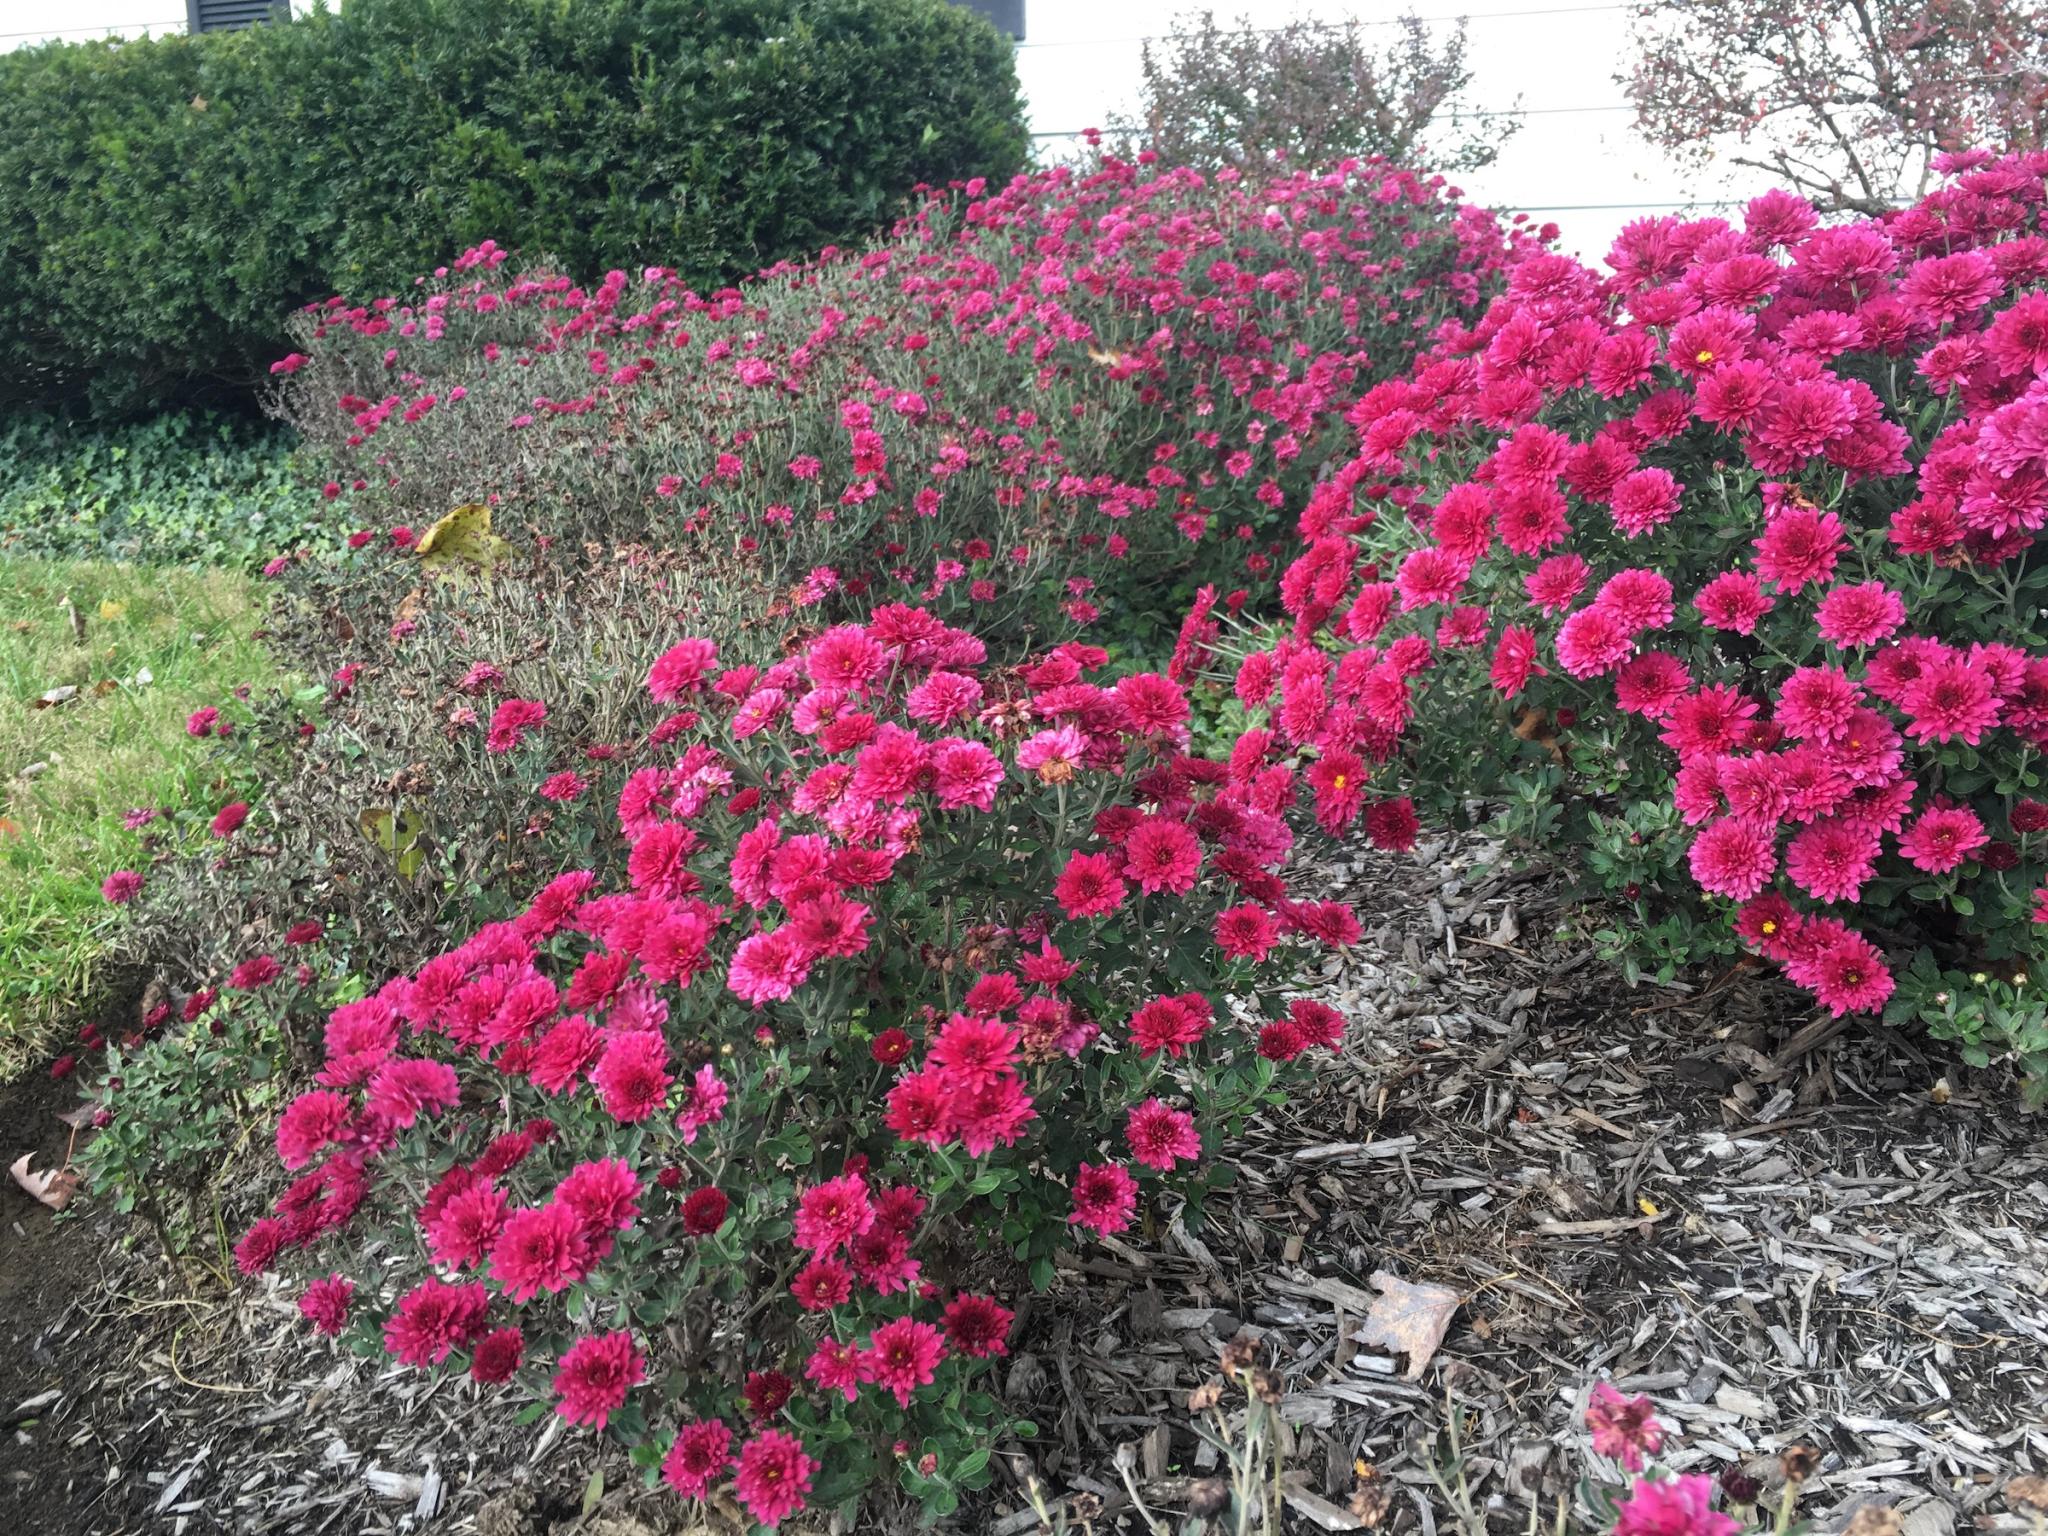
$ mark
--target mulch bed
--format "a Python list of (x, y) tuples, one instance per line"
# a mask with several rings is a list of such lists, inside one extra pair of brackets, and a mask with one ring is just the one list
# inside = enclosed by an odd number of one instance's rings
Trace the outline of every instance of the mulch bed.
[[(1532, 1498), (1548, 1518), (1588, 1465), (1577, 1414), (1598, 1376), (1651, 1397), (1672, 1434), (1669, 1465), (1776, 1479), (1777, 1452), (1802, 1443), (1821, 1455), (1800, 1507), (1826, 1532), (1872, 1501), (1897, 1507), (1907, 1536), (2032, 1529), (1998, 1494), (2011, 1475), (2048, 1470), (2048, 1145), (1996, 1075), (1963, 1073), (1889, 1031), (1815, 1021), (1791, 994), (1750, 973), (1628, 991), (1573, 933), (1562, 894), (1547, 882), (1478, 874), (1472, 845), (1436, 845), (1400, 861), (1348, 850), (1327, 861), (1331, 885), (1381, 926), (1326, 976), (1319, 993), (1355, 1019), (1348, 1049), (1248, 1138), (1234, 1201), (1194, 1233), (1178, 1222), (1077, 1254), (1024, 1316), (1004, 1388), (1041, 1437), (996, 1457), (1008, 1481), (960, 1527), (1018, 1536), (1037, 1525), (1017, 1490), (1026, 1474), (1100, 1509), (1092, 1529), (1136, 1529), (1118, 1453), (1153, 1512), (1175, 1513), (1217, 1458), (1188, 1428), (1187, 1393), (1214, 1375), (1221, 1345), (1248, 1329), (1288, 1388), (1290, 1529), (1340, 1529), (1358, 1462), (1375, 1465), (1393, 1500), (1380, 1528), (1429, 1536), (1456, 1524), (1427, 1467), (1448, 1410), (1457, 1413), (1473, 1497), (1500, 1530), (1527, 1528)], [(128, 1252), (104, 1212), (58, 1222), (8, 1184), (0, 1193), (0, 1488), (49, 1532), (655, 1533), (679, 1528), (673, 1500), (641, 1497), (625, 1458), (471, 1389), (337, 1353), (306, 1332), (282, 1289), (186, 1292), (145, 1244)], [(1375, 1273), (1449, 1287), (1461, 1301), (1440, 1347), (1420, 1363), (1354, 1337), (1376, 1298)], [(61, 1099), (43, 1082), (0, 1097), (7, 1159), (34, 1144), (62, 1155)], [(585, 1518), (579, 1505), (600, 1464), (613, 1491)]]

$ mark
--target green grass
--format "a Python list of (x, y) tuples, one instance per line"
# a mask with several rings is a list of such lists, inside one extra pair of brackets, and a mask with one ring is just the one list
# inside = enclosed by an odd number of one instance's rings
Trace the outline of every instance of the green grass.
[[(184, 720), (200, 704), (221, 703), (236, 684), (263, 685), (273, 671), (266, 651), (248, 636), (260, 620), (260, 595), (249, 577), (226, 571), (0, 557), (0, 1081), (12, 1079), (56, 1046), (95, 1000), (96, 962), (117, 915), (100, 900), (99, 883), (114, 868), (143, 868), (141, 835), (122, 826), (129, 808), (181, 806), (208, 774), (206, 744), (186, 736)], [(77, 693), (62, 704), (36, 708), (44, 694), (68, 686)]]

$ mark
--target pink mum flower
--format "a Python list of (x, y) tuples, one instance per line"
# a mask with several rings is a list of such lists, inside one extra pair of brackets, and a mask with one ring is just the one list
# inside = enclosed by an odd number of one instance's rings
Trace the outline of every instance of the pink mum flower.
[(1596, 1383), (1585, 1416), (1594, 1452), (1618, 1460), (1631, 1472), (1641, 1472), (1646, 1456), (1655, 1455), (1662, 1446), (1664, 1433), (1646, 1396), (1625, 1397), (1607, 1381)]
[(1773, 834), (1741, 818), (1727, 817), (1709, 824), (1697, 835), (1688, 853), (1689, 866), (1697, 883), (1709, 893), (1743, 901), (1758, 894), (1776, 873), (1777, 853)]
[(615, 1331), (600, 1335), (587, 1335), (576, 1340), (561, 1357), (552, 1385), (561, 1400), (556, 1411), (571, 1424), (589, 1424), (601, 1431), (611, 1414), (623, 1406), (631, 1388), (645, 1380), (645, 1366), (642, 1354), (629, 1332)]
[(1124, 1132), (1134, 1158), (1141, 1165), (1171, 1173), (1179, 1160), (1194, 1161), (1200, 1157), (1201, 1141), (1192, 1118), (1186, 1111), (1173, 1109), (1155, 1096), (1131, 1108)]
[(1713, 1479), (1702, 1474), (1655, 1479), (1641, 1478), (1617, 1508), (1615, 1536), (1735, 1536), (1741, 1523), (1712, 1509)]
[(1130, 1224), (1136, 1210), (1137, 1183), (1125, 1169), (1114, 1163), (1097, 1165), (1083, 1162), (1077, 1168), (1071, 1187), (1073, 1209), (1068, 1219), (1070, 1224), (1080, 1225), (1105, 1235), (1124, 1231)]
[(862, 1379), (880, 1386), (893, 1394), (901, 1407), (907, 1408), (916, 1389), (932, 1382), (946, 1349), (944, 1337), (934, 1325), (903, 1316), (874, 1329), (868, 1347), (860, 1353), (858, 1364)]
[(337, 1336), (346, 1325), (355, 1287), (352, 1281), (338, 1274), (331, 1274), (325, 1278), (312, 1282), (301, 1296), (298, 1304), (300, 1312), (321, 1335)]
[(662, 1479), (683, 1498), (702, 1499), (732, 1464), (730, 1428), (721, 1421), (699, 1419), (683, 1424), (661, 1466)]
[(772, 1528), (805, 1508), (819, 1463), (806, 1455), (799, 1440), (783, 1431), (767, 1429), (746, 1443), (739, 1454), (735, 1480), (735, 1495), (757, 1522)]
[(1924, 811), (1899, 839), (1899, 851), (1918, 869), (1932, 873), (1946, 873), (1960, 866), (1970, 855), (1991, 841), (1978, 815), (1965, 807), (1937, 806)]

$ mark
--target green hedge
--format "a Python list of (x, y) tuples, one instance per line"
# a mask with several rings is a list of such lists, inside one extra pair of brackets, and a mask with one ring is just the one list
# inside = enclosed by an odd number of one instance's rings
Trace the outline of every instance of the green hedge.
[(1010, 45), (980, 18), (943, 0), (343, 0), (338, 13), (199, 38), (47, 45), (0, 57), (0, 402), (88, 400), (101, 411), (135, 411), (194, 396), (249, 397), (282, 349), (282, 318), (307, 300), (406, 291), (414, 277), (487, 237), (593, 275), (615, 266), (671, 265), (706, 286), (881, 225), (916, 183), (1013, 173), (1028, 147)]

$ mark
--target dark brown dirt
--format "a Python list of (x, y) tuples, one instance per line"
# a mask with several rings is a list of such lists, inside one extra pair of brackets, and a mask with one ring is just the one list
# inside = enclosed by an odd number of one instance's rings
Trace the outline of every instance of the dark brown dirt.
[[(5, 1431), (0, 1441), (0, 1509), (24, 1531), (67, 1533), (103, 1528), (92, 1512), (106, 1502), (97, 1457), (49, 1432), (48, 1408), (18, 1417), (20, 1406), (54, 1389), (68, 1396), (91, 1392), (91, 1347), (80, 1353), (66, 1337), (81, 1286), (97, 1275), (97, 1258), (107, 1242), (104, 1218), (59, 1216), (24, 1192), (13, 1179), (0, 1174), (0, 1415)], [(0, 1165), (32, 1150), (35, 1170), (63, 1165), (73, 1132), (58, 1117), (79, 1102), (72, 1083), (53, 1079), (43, 1070), (0, 1090)]]

